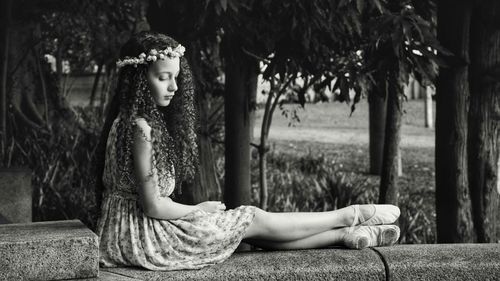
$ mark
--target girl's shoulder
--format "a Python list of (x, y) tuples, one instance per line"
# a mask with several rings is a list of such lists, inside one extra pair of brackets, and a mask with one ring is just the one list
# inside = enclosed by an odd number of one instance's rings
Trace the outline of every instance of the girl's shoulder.
[(114, 119), (113, 124), (114, 125), (115, 125), (119, 123), (130, 125), (133, 127), (138, 127), (143, 130), (151, 130), (151, 126), (150, 126), (145, 118), (141, 117), (125, 118), (120, 117), (122, 116), (118, 116)]
[(141, 117), (137, 117), (132, 120), (134, 124), (143, 128), (149, 127), (150, 129), (150, 126), (145, 118)]
[(137, 136), (141, 137), (147, 141), (150, 141), (151, 139), (151, 127), (148, 123), (147, 120), (142, 117), (138, 117), (133, 119), (134, 126), (136, 129), (136, 136)]

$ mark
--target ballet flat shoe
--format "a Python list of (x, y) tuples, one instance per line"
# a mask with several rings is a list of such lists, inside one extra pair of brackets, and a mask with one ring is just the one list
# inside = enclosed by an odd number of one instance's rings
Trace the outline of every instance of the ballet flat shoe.
[(353, 222), (351, 226), (357, 226), (355, 225), (366, 226), (379, 225), (392, 224), (399, 218), (400, 214), (400, 210), (398, 206), (387, 204), (371, 204), (366, 206), (372, 206), (375, 210), (372, 216), (368, 218), (364, 218), (359, 208), (361, 205), (352, 205), (355, 214)]
[(354, 249), (363, 249), (369, 247), (378, 247), (389, 246), (393, 245), (398, 241), (400, 234), (400, 230), (398, 226), (394, 225), (379, 225), (377, 226), (360, 226), (352, 227), (344, 240), (344, 244), (349, 248)]

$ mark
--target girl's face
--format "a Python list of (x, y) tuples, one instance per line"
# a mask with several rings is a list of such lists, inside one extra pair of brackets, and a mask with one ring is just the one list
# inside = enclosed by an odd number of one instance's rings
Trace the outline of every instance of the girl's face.
[(170, 102), (178, 88), (176, 80), (180, 70), (180, 60), (178, 57), (172, 58), (168, 58), (158, 60), (150, 65), (148, 70), (147, 77), (148, 84), (152, 95), (155, 102), (158, 106), (168, 106)]

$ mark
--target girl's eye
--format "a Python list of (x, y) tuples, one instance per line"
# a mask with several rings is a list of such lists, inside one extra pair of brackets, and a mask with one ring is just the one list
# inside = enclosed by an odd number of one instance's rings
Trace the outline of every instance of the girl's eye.
[(164, 81), (169, 79), (169, 77), (167, 76), (160, 76), (159, 79), (160, 81)]

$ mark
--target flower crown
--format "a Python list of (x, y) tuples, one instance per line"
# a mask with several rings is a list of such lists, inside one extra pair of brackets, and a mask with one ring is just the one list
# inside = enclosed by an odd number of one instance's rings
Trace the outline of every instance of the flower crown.
[(142, 53), (137, 57), (126, 57), (123, 59), (116, 62), (118, 68), (128, 65), (134, 65), (136, 68), (138, 64), (146, 64), (149, 62), (154, 62), (159, 59), (165, 59), (166, 57), (171, 58), (179, 57), (179, 58), (183, 56), (185, 51), (185, 47), (179, 44), (176, 48), (172, 49), (171, 47), (167, 47), (166, 49), (162, 50), (151, 49), (146, 56), (146, 53)]

